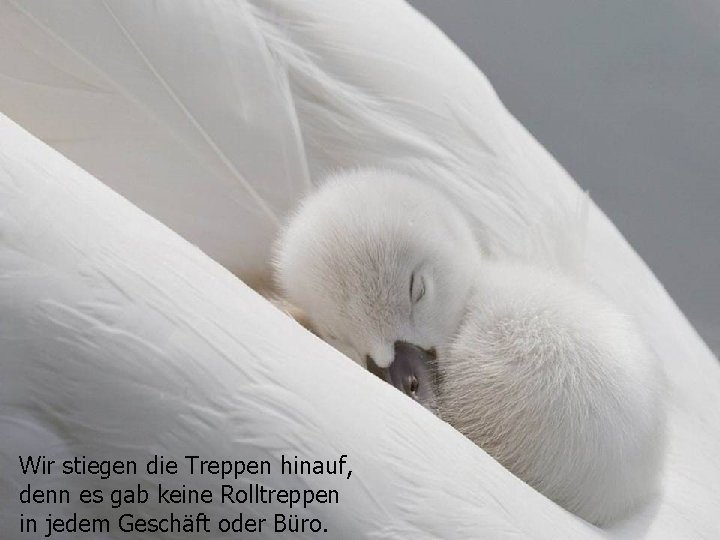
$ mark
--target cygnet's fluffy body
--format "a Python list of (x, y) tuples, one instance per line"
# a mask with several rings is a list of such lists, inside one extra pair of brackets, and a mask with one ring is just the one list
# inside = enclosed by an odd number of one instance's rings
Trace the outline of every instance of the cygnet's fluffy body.
[(604, 524), (617, 519), (655, 490), (663, 451), (662, 381), (657, 363), (625, 316), (603, 298), (561, 274), (524, 265), (485, 261), (478, 273), (478, 282), (457, 335), (440, 352), (442, 382), (439, 394), (439, 415), (498, 460), (505, 467), (557, 503), (594, 524)]
[[(388, 171), (368, 169), (336, 175), (304, 201), (279, 240), (276, 261), (279, 283), (290, 301), (304, 310), (319, 335), (361, 364), (402, 369), (387, 379), (448, 421), (520, 478), (574, 513), (598, 525), (619, 518), (655, 489), (662, 453), (663, 423), (660, 368), (626, 317), (598, 294), (558, 272), (525, 265), (482, 260), (472, 232), (460, 213), (441, 193), (416, 180)], [(438, 355), (432, 380), (412, 363), (425, 362), (424, 350), (436, 350)], [(434, 386), (435, 393), (416, 392), (418, 384)], [(409, 372), (414, 385), (406, 384)]]

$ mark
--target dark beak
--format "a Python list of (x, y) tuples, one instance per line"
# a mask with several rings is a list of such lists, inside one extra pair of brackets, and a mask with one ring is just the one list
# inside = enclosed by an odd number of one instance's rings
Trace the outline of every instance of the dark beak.
[(434, 350), (425, 350), (415, 345), (399, 341), (394, 344), (394, 360), (388, 368), (379, 368), (371, 358), (367, 358), (367, 364), (370, 371), (382, 379), (391, 384), (433, 412), (437, 409), (437, 379), (436, 356)]

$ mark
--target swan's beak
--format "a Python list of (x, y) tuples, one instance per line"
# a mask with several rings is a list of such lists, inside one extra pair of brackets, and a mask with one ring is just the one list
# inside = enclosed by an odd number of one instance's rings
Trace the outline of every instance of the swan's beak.
[(437, 375), (435, 354), (433, 350), (425, 350), (415, 345), (399, 341), (394, 344), (394, 359), (388, 368), (381, 368), (369, 357), (367, 364), (370, 371), (417, 401), (432, 412), (437, 410)]

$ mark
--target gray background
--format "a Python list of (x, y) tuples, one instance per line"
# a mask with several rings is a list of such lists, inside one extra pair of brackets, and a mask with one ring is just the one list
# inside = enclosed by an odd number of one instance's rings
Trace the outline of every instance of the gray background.
[(534, 135), (554, 155), (609, 216), (652, 269), (717, 356), (720, 349), (720, 177), (720, 0), (636, 0), (632, 2), (578, 0), (410, 0), (411, 4), (435, 22), (486, 74), (508, 108)]

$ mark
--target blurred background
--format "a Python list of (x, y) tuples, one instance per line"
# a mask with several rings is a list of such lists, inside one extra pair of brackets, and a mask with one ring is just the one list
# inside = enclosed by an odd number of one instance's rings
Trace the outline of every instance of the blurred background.
[(632, 2), (615, 2), (560, 0), (410, 0), (411, 4), (439, 26), (484, 72), (509, 110), (551, 152), (608, 215), (660, 279), (717, 357), (720, 351), (720, 109), (720, 0), (640, 0)]

